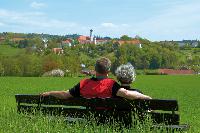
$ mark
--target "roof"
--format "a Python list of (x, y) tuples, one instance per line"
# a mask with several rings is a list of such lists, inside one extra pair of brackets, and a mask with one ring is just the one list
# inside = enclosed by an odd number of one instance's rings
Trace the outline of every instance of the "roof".
[(71, 43), (71, 41), (67, 39), (67, 40), (61, 42), (63, 43), (67, 43), (67, 44)]
[(89, 44), (94, 43), (89, 40), (78, 40), (80, 44)]
[(90, 40), (90, 37), (88, 36), (80, 36), (76, 39), (81, 40)]
[(10, 40), (14, 41), (18, 41), (25, 40), (25, 38), (13, 38)]
[(125, 44), (140, 44), (140, 41), (136, 39), (132, 40), (127, 40), (129, 41), (120, 40), (115, 42), (118, 42), (120, 45)]
[(109, 40), (103, 39), (98, 39), (95, 41), (100, 42), (107, 42)]

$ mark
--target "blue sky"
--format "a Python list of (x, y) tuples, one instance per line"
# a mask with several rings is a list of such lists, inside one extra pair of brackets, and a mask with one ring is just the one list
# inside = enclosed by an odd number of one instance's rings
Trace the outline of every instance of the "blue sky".
[(95, 35), (115, 37), (119, 37), (123, 35), (128, 35), (132, 37), (138, 35), (153, 41), (165, 40), (200, 39), (200, 0), (0, 0), (0, 32), (9, 32), (32, 33), (45, 33), (62, 35), (69, 34), (76, 34), (89, 35), (89, 31), (92, 27)]

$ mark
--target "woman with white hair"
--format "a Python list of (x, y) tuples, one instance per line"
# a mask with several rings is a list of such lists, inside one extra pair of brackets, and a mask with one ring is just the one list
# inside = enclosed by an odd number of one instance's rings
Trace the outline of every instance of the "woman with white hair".
[(121, 88), (124, 88), (120, 91), (127, 92), (125, 93), (118, 93), (124, 95), (120, 97), (124, 97), (128, 99), (150, 99), (152, 98), (146, 95), (142, 94), (142, 92), (136, 89), (131, 89), (131, 86), (130, 86), (133, 81), (135, 81), (136, 75), (134, 67), (129, 63), (125, 64), (123, 64), (118, 67), (115, 72), (117, 79), (121, 84)]

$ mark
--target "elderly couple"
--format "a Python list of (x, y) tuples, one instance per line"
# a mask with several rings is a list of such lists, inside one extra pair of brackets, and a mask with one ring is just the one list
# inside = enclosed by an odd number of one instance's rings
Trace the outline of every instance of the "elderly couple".
[(53, 91), (45, 92), (40, 95), (45, 96), (49, 96), (49, 95), (62, 99), (67, 99), (73, 97), (95, 98), (106, 98), (117, 97), (121, 97), (133, 100), (134, 99), (150, 99), (152, 98), (148, 96), (143, 94), (139, 91), (135, 89), (130, 89), (130, 85), (135, 79), (135, 73), (134, 68), (131, 64), (123, 65), (119, 66), (116, 71), (116, 75), (118, 80), (120, 81), (121, 85), (118, 84), (115, 80), (108, 78), (108, 74), (110, 70), (111, 66), (111, 61), (108, 59), (104, 57), (97, 59), (95, 66), (96, 76), (89, 79), (84, 79), (82, 80), (76, 85), (72, 88), (67, 91)]

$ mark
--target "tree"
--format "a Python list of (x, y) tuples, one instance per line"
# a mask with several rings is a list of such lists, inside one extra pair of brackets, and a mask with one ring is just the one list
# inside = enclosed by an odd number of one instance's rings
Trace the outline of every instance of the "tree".
[(19, 43), (18, 48), (24, 48), (28, 47), (28, 40), (26, 39), (24, 40), (20, 40)]
[(61, 47), (61, 44), (58, 43), (56, 39), (50, 39), (48, 42), (48, 48), (53, 49), (51, 48), (56, 48)]
[(200, 74), (200, 66), (196, 65), (192, 66), (191, 68), (194, 72), (198, 74), (199, 72)]
[(180, 48), (180, 49), (185, 50), (191, 50), (192, 48), (191, 44), (186, 43), (186, 44), (181, 47)]
[(198, 48), (200, 48), (200, 41), (198, 41), (197, 49)]
[(47, 72), (52, 70), (55, 69), (62, 69), (63, 65), (63, 63), (59, 56), (57, 55), (51, 54), (53, 55), (49, 55), (44, 58), (43, 59), (43, 65), (42, 66), (43, 72)]
[(124, 41), (132, 40), (132, 38), (127, 35), (124, 35), (119, 38)]
[(0, 76), (4, 76), (4, 67), (0, 61)]
[(31, 41), (32, 45), (34, 45), (38, 48), (36, 49), (43, 49), (44, 47), (42, 39), (39, 37), (35, 37), (31, 39), (32, 43)]
[(6, 59), (5, 57), (2, 61), (2, 65), (4, 66), (4, 74), (7, 76), (22, 76), (21, 70), (17, 59), (18, 58), (8, 57)]

